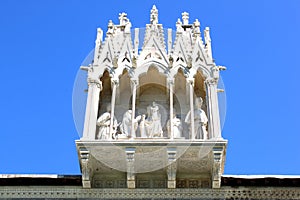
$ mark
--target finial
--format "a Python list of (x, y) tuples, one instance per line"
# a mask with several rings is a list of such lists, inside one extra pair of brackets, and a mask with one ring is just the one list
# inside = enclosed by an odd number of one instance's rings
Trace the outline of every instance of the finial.
[(155, 5), (154, 4), (151, 10), (150, 19), (150, 23), (153, 24), (158, 24), (158, 11)]
[(209, 31), (209, 27), (205, 27), (204, 34), (205, 41), (208, 42), (211, 40), (210, 37)]
[(103, 32), (101, 28), (97, 28), (97, 37), (96, 42), (99, 43), (102, 41), (103, 37)]
[(181, 19), (180, 21), (179, 17), (176, 23), (176, 30), (179, 34), (180, 33), (183, 31)]
[(182, 23), (179, 17), (176, 23), (176, 25), (181, 25)]
[(182, 15), (183, 25), (188, 25), (189, 23), (189, 13), (185, 12), (183, 12)]
[(206, 27), (204, 31), (205, 47), (206, 50), (209, 57), (213, 60), (212, 55), (211, 40), (210, 35), (210, 31), (209, 27)]
[(210, 43), (211, 40), (210, 35), (210, 28), (208, 27), (206, 27), (204, 31), (205, 42), (208, 43)]
[(113, 20), (109, 20), (108, 25), (108, 27), (110, 27), (114, 25), (112, 21)]
[(200, 23), (197, 18), (194, 23), (194, 33), (199, 34), (200, 32)]
[(200, 23), (197, 18), (194, 23), (195, 28), (196, 27), (200, 27)]
[(113, 34), (114, 30), (114, 25), (111, 19), (110, 21), (109, 19), (108, 26), (107, 34)]

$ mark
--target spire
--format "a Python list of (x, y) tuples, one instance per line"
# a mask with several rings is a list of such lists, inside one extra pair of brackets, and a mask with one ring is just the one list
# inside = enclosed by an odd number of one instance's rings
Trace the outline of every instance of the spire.
[(210, 31), (209, 27), (206, 27), (204, 31), (205, 46), (207, 53), (212, 60), (212, 51), (211, 44)]
[(150, 17), (150, 24), (155, 24), (153, 25), (158, 24), (158, 11), (155, 5), (154, 4), (151, 10)]

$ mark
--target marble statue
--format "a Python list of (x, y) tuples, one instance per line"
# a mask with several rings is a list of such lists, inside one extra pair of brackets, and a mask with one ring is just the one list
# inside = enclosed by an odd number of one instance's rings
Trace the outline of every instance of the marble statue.
[(146, 116), (144, 113), (141, 117), (141, 120), (139, 125), (140, 137), (144, 138), (148, 138), (149, 136), (147, 129), (148, 125), (146, 120)]
[(120, 25), (125, 25), (128, 19), (127, 18), (127, 14), (123, 12), (124, 13), (119, 13), (119, 21)]
[[(111, 116), (111, 108), (110, 103), (107, 107), (107, 111), (102, 114), (98, 119), (97, 122), (97, 126), (99, 126), (99, 130), (96, 138), (99, 139), (109, 139), (110, 132)], [(112, 131), (113, 131), (112, 134), (113, 136), (117, 130), (117, 128), (118, 124), (116, 119), (114, 116)]]
[[(173, 132), (173, 137), (176, 138), (181, 138), (182, 136), (182, 128), (181, 121), (180, 119), (176, 117), (175, 111), (174, 110), (172, 122)], [(170, 139), (171, 137), (171, 120), (168, 120), (167, 124), (168, 136)]]
[(133, 138), (137, 137), (136, 136), (135, 131), (136, 131), (138, 126), (138, 122), (141, 118), (141, 116), (137, 116), (134, 120), (134, 131), (132, 134), (132, 110), (129, 110), (124, 113), (122, 122), (120, 126), (120, 130), (123, 135), (126, 135), (126, 137)]
[[(201, 109), (203, 102), (202, 98), (200, 97), (195, 99), (194, 119), (194, 122), (195, 138), (191, 138), (194, 139), (202, 139), (206, 140), (208, 138), (206, 129), (208, 120), (205, 112)], [(189, 111), (186, 116), (185, 121), (187, 124), (191, 125), (191, 112)], [(190, 131), (191, 133), (191, 129), (190, 127)]]
[(131, 22), (130, 21), (127, 17), (127, 14), (123, 12), (124, 13), (119, 13), (119, 18), (120, 24), (121, 26), (125, 26), (124, 32), (126, 33), (130, 33), (131, 26)]
[(185, 12), (183, 12), (182, 15), (183, 25), (188, 25), (189, 23), (189, 13)]
[(147, 131), (148, 133), (150, 138), (155, 137), (163, 137), (163, 133), (161, 123), (161, 113), (160, 115), (158, 104), (157, 106), (156, 102), (153, 102), (152, 105), (148, 106), (147, 111), (148, 109), (147, 127), (146, 125)]

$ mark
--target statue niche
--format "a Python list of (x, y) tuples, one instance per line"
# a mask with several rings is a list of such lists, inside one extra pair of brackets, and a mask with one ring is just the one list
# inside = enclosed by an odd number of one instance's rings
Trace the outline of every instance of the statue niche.
[(202, 97), (200, 98), (204, 101), (202, 101), (202, 105), (201, 109), (202, 107), (205, 111), (207, 110), (206, 97), (206, 96), (205, 79), (201, 72), (200, 73), (199, 69), (194, 77), (195, 82), (194, 85), (194, 93), (196, 97), (196, 98), (198, 97)]
[[(206, 113), (207, 108), (206, 103), (206, 94), (205, 83), (205, 79), (203, 75), (200, 70), (198, 70), (194, 77), (193, 98), (193, 110), (191, 110), (191, 106), (190, 105), (189, 110), (185, 117), (185, 122), (188, 126), (188, 131), (190, 140), (191, 139), (201, 139), (206, 140), (209, 138), (207, 130), (208, 119)], [(193, 115), (194, 119), (191, 119)], [(193, 128), (191, 127), (194, 126)]]
[(107, 107), (106, 106), (111, 103), (112, 88), (111, 87), (111, 79), (108, 71), (106, 70), (103, 74), (100, 80), (102, 83), (102, 92), (101, 90), (100, 95), (98, 109), (98, 117), (103, 113), (107, 111)]
[[(182, 70), (178, 70), (178, 72), (174, 78), (174, 91), (172, 100), (173, 104), (173, 115), (171, 118), (170, 103), (170, 91), (166, 84), (168, 84), (166, 76), (160, 74), (156, 68), (151, 66), (146, 73), (139, 76), (139, 80), (135, 83), (131, 81), (127, 71), (125, 69), (119, 78), (117, 88), (114, 85), (114, 101), (112, 99), (112, 83), (108, 72), (106, 70), (101, 78), (103, 88), (100, 94), (99, 109), (99, 113), (97, 119), (96, 139), (106, 140), (115, 139), (153, 138), (194, 139), (201, 139), (205, 140), (209, 138), (207, 130), (208, 119), (206, 113), (206, 94), (204, 78), (199, 70), (195, 75), (193, 88), (189, 89), (189, 84)], [(190, 96), (190, 91), (192, 91), (194, 104), (192, 111), (189, 98)], [(114, 102), (114, 107), (113, 112), (111, 109), (111, 102)], [(133, 94), (136, 94), (135, 102), (133, 105)], [(136, 84), (134, 93), (132, 84)]]
[(139, 137), (151, 137), (149, 138), (158, 137), (167, 137), (166, 123), (169, 118), (169, 95), (168, 90), (166, 86), (166, 77), (159, 72), (156, 67), (152, 65), (148, 69), (146, 73), (142, 74), (139, 78), (139, 85), (137, 91), (136, 99), (137, 115), (145, 115), (137, 132)]
[(148, 134), (150, 138), (157, 137), (163, 137), (163, 132), (161, 122), (161, 115), (159, 107), (157, 103), (153, 101), (152, 105), (149, 105), (147, 108), (148, 117), (147, 119), (147, 123), (145, 123), (145, 125), (147, 136)]

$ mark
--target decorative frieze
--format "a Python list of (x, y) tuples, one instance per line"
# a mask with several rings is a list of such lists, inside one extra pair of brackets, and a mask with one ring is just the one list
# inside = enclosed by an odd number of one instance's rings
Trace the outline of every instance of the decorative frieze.
[(244, 188), (236, 188), (226, 187), (218, 189), (196, 188), (180, 189), (182, 188), (174, 189), (136, 189), (134, 190), (117, 188), (119, 189), (84, 189), (80, 187), (72, 186), (67, 186), (63, 187), (59, 186), (41, 186), (37, 187), (25, 186), (19, 186), (13, 187), (0, 187), (0, 199), (22, 199), (26, 198), (35, 199), (44, 199), (49, 198), (54, 199), (71, 199), (69, 198), (78, 199), (118, 199), (122, 200), (129, 199), (161, 199), (165, 200), (188, 199), (214, 199), (230, 200), (234, 199), (239, 200), (256, 200), (260, 199), (267, 200), (300, 200), (300, 189), (298, 188), (269, 187), (263, 188), (258, 187)]

